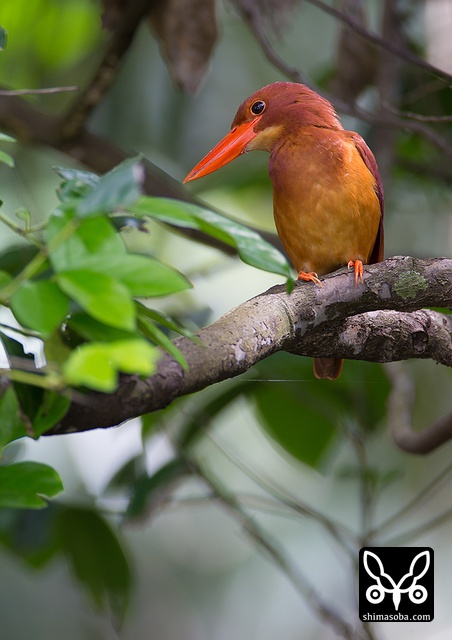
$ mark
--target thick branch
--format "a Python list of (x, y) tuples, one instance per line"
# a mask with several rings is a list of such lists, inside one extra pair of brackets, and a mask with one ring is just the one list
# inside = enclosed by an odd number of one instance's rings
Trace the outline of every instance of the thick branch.
[(261, 360), (280, 350), (310, 356), (330, 356), (384, 362), (413, 358), (431, 358), (452, 368), (452, 316), (419, 309), (425, 306), (452, 307), (452, 260), (442, 258), (426, 260), (399, 257), (366, 267), (365, 284), (354, 287), (352, 276), (343, 269), (327, 277), (321, 287), (306, 283), (298, 284), (290, 295), (279, 285), (233, 309), (211, 325), (198, 332), (202, 346), (184, 337), (174, 341), (185, 357), (189, 368), (185, 372), (167, 353), (160, 359), (157, 374), (145, 380), (132, 376), (124, 376), (117, 391), (112, 395), (89, 394), (84, 405), (74, 403), (61, 425), (52, 430), (53, 434), (112, 426), (130, 418), (165, 407), (178, 397), (193, 393), (222, 380), (240, 375)]

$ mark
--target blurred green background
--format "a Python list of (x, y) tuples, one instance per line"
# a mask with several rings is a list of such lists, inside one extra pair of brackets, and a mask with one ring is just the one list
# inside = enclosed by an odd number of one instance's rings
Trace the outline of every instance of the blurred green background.
[[(139, 420), (111, 430), (39, 439), (17, 445), (10, 455), (51, 463), (61, 475), (66, 488), (61, 503), (99, 511), (118, 534), (132, 573), (124, 568), (118, 598), (129, 602), (123, 623), (118, 627), (118, 605), (111, 592), (97, 608), (75, 561), (67, 562), (49, 539), (44, 516), (20, 515), (14, 537), (0, 536), (0, 636), (6, 640), (145, 638), (197, 640), (337, 637), (293, 587), (285, 574), (256, 549), (245, 533), (244, 525), (213, 499), (200, 478), (190, 477), (175, 487), (168, 483), (154, 499), (157, 507), (134, 523), (118, 526), (135, 476), (127, 466), (122, 481), (106, 490), (115, 474), (134, 456), (150, 477), (173, 456), (170, 435), (196, 419), (201, 433), (192, 455), (213, 474), (228, 494), (235, 495), (329, 603), (347, 620), (354, 620), (357, 599), (353, 563), (345, 550), (325, 531), (320, 518), (293, 512), (255, 483), (255, 475), (360, 536), (371, 521), (375, 528), (413, 499), (445, 469), (444, 476), (412, 510), (373, 537), (373, 544), (400, 543), (436, 549), (435, 622), (413, 624), (387, 623), (374, 628), (375, 638), (450, 638), (452, 624), (449, 602), (451, 549), (449, 444), (428, 457), (417, 458), (400, 452), (388, 438), (386, 403), (390, 387), (383, 366), (347, 361), (343, 377), (333, 385), (313, 379), (310, 360), (279, 354), (238, 380), (222, 383), (175, 405), (170, 411), (145, 422), (145, 437)], [(269, 63), (231, 3), (217, 3), (221, 33), (204, 83), (195, 96), (184, 94), (174, 86), (152, 31), (143, 23), (122, 63), (116, 82), (88, 121), (89, 128), (127, 150), (139, 152), (179, 181), (227, 131), (240, 102), (259, 87), (285, 77)], [(85, 87), (99, 62), (110, 34), (100, 29), (102, 5), (91, 0), (2, 0), (0, 23), (8, 32), (8, 45), (0, 55), (0, 85), (15, 89), (78, 84)], [(381, 129), (346, 115), (343, 126), (358, 131), (382, 155), (386, 200), (386, 255), (450, 256), (452, 234), (450, 161), (418, 134), (395, 129), (389, 162), (380, 139)], [(212, 321), (234, 306), (278, 282), (278, 278), (155, 226), (149, 234), (129, 231), (126, 242), (135, 250), (153, 254), (187, 274), (195, 288), (161, 304), (191, 327)], [(266, 154), (250, 154), (188, 188), (208, 203), (261, 229), (274, 229)], [(273, 39), (280, 55), (324, 88), (336, 73), (339, 24), (309, 2), (299, 2), (288, 16), (284, 28)], [(51, 149), (19, 143), (1, 146), (15, 157), (16, 169), (0, 166), (1, 197), (4, 212), (11, 215), (22, 206), (30, 210), (35, 221), (44, 220), (56, 202), (57, 179), (52, 165), (75, 166), (74, 161)], [(417, 361), (406, 364), (415, 388), (414, 426), (419, 429), (450, 408), (451, 373), (431, 362)], [(441, 115), (452, 113), (450, 88), (427, 92), (432, 79), (404, 62), (398, 87), (398, 104), (409, 110)], [(420, 55), (426, 56), (439, 36), (432, 29), (429, 2), (404, 2), (407, 40)], [(73, 94), (28, 97), (29, 103), (56, 115), (69, 107)], [(308, 452), (304, 463), (289, 454), (277, 441), (289, 442), (287, 449), (295, 451), (303, 437), (311, 443), (321, 429), (319, 452)], [(376, 89), (372, 85), (362, 92), (359, 103), (370, 110), (379, 108)], [(372, 27), (379, 30), (384, 2), (367, 2)], [(101, 539), (90, 562), (94, 572), (104, 550), (106, 566), (110, 559)], [(0, 251), (12, 243), (12, 233), (2, 227)], [(425, 90), (419, 103), (407, 100), (419, 86)], [(1, 514), (2, 531), (13, 531), (7, 526), (12, 514)], [(80, 544), (83, 537), (83, 525), (71, 531)], [(441, 526), (419, 528), (440, 516)]]

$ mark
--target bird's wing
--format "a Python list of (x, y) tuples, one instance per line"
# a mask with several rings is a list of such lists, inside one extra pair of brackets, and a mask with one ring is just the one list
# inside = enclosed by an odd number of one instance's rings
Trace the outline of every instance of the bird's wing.
[(366, 166), (375, 179), (375, 191), (379, 201), (380, 207), (380, 223), (375, 242), (369, 262), (371, 264), (379, 262), (384, 259), (384, 229), (383, 225), (384, 211), (384, 196), (383, 187), (378, 168), (374, 155), (361, 136), (352, 132), (351, 137)]

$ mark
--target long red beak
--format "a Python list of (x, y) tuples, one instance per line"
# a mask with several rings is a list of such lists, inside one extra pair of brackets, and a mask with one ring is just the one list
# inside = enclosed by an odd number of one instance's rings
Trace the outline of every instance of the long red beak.
[(227, 164), (246, 151), (246, 146), (256, 135), (253, 129), (254, 125), (259, 118), (256, 118), (251, 121), (244, 123), (235, 127), (205, 156), (190, 172), (184, 180), (183, 183), (202, 177), (211, 173)]

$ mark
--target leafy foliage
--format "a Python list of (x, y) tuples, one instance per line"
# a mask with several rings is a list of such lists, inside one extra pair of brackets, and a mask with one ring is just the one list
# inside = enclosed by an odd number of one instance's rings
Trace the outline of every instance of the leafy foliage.
[(45, 497), (49, 498), (54, 496), (62, 490), (62, 483), (56, 472), (50, 467), (46, 465), (34, 462), (20, 462), (10, 465), (0, 466), (0, 507), (42, 508), (46, 506)]
[(193, 204), (169, 199), (145, 197), (145, 195), (132, 209), (136, 214), (151, 217), (159, 221), (176, 226), (198, 229), (236, 248), (239, 256), (246, 263), (261, 269), (285, 276), (290, 279), (290, 267), (284, 256), (274, 247), (265, 241), (255, 232), (232, 220), (214, 212)]
[[(18, 216), (24, 226), (19, 226), (3, 216), (2, 220), (31, 243), (23, 248), (0, 256), (0, 303), (11, 311), (16, 323), (13, 334), (6, 328), (0, 329), (0, 338), (8, 358), (9, 368), (2, 371), (12, 382), (0, 399), (0, 448), (27, 435), (37, 438), (63, 419), (71, 404), (71, 387), (109, 393), (115, 390), (120, 372), (149, 377), (155, 372), (161, 348), (169, 352), (183, 367), (187, 366), (184, 358), (170, 338), (171, 332), (197, 339), (192, 333), (166, 314), (149, 307), (149, 299), (176, 294), (189, 288), (191, 284), (183, 274), (151, 256), (131, 253), (124, 243), (116, 217), (143, 221), (152, 218), (164, 223), (189, 225), (235, 246), (244, 261), (289, 277), (289, 268), (284, 258), (255, 233), (236, 223), (208, 210), (164, 199), (143, 197), (141, 193), (142, 169), (138, 158), (125, 162), (102, 177), (84, 171), (56, 168), (61, 180), (57, 193), (59, 200), (43, 228), (34, 227), (29, 213)], [(0, 541), (33, 565), (41, 565), (57, 554), (64, 554), (78, 580), (98, 607), (110, 606), (119, 618), (123, 617), (128, 601), (130, 586), (130, 568), (120, 544), (109, 524), (95, 510), (68, 506), (54, 506), (41, 517), (33, 516), (31, 511), (42, 508), (64, 488), (58, 474), (48, 466), (32, 462), (6, 463), (6, 457), (0, 468)], [(175, 458), (150, 477), (143, 469), (135, 472), (127, 515), (128, 520), (139, 517), (151, 508), (153, 498), (185, 477), (191, 471), (182, 459)], [(30, 336), (40, 341), (44, 365), (37, 368), (36, 355), (28, 353), (25, 344)], [(29, 528), (31, 520), (39, 536), (25, 539), (17, 546), (17, 532), (25, 520)], [(223, 398), (220, 403), (224, 407), (231, 398)]]
[(0, 51), (4, 50), (6, 46), (7, 42), (7, 32), (4, 28), (0, 26)]
[[(59, 203), (51, 213), (41, 236), (31, 224), (29, 213), (24, 218), (25, 226), (16, 230), (39, 247), (33, 254), (24, 253), (23, 264), (4, 260), (5, 271), (0, 272), (0, 302), (11, 310), (18, 325), (13, 336), (3, 330), (0, 334), (11, 367), (2, 371), (13, 383), (0, 399), (0, 444), (4, 446), (25, 435), (38, 437), (62, 419), (70, 406), (70, 387), (88, 388), (107, 393), (115, 391), (120, 373), (148, 376), (155, 373), (160, 347), (167, 351), (185, 368), (185, 359), (167, 335), (168, 330), (192, 336), (168, 316), (149, 308), (140, 299), (172, 295), (192, 286), (183, 274), (148, 255), (135, 254), (128, 251), (112, 217), (118, 212), (127, 211), (138, 217), (152, 217), (164, 222), (188, 224), (236, 246), (245, 261), (289, 276), (288, 266), (283, 257), (253, 232), (213, 212), (172, 201), (141, 197), (143, 173), (139, 158), (126, 161), (102, 177), (83, 171), (59, 168), (55, 169), (62, 180), (58, 191)], [(37, 507), (45, 506), (40, 493), (51, 497), (61, 489), (56, 478), (45, 493), (45, 481), (49, 472), (41, 469), (41, 475), (27, 477), (26, 487), (18, 483), (13, 495), (8, 474), (14, 477), (26, 468), (16, 465), (1, 467), (0, 493), (4, 484), (3, 505)], [(26, 354), (23, 345), (30, 334), (41, 341), (45, 365), (37, 369), (33, 356)], [(4, 219), (12, 228), (13, 222)]]
[(63, 509), (59, 515), (56, 525), (61, 546), (77, 579), (85, 586), (90, 597), (97, 607), (102, 608), (109, 604), (119, 619), (123, 618), (128, 602), (131, 580), (130, 567), (119, 540), (106, 520), (94, 510), (74, 507), (69, 509)]
[[(11, 168), (13, 168), (15, 163), (13, 158), (11, 155), (0, 149), (0, 162), (5, 164)], [(15, 142), (15, 139), (10, 136), (0, 132), (0, 142)], [(5, 38), (5, 44), (6, 42), (6, 33), (0, 28), (0, 50), (5, 47), (1, 45), (3, 37)]]
[(131, 584), (131, 573), (129, 561), (121, 543), (109, 522), (92, 508), (66, 505), (52, 504), (49, 508), (38, 511), (3, 508), (0, 512), (0, 543), (32, 567), (44, 566), (57, 556), (65, 557), (75, 577), (84, 588), (92, 602), (100, 609), (110, 608), (114, 613), (118, 622), (122, 620), (129, 600)]

